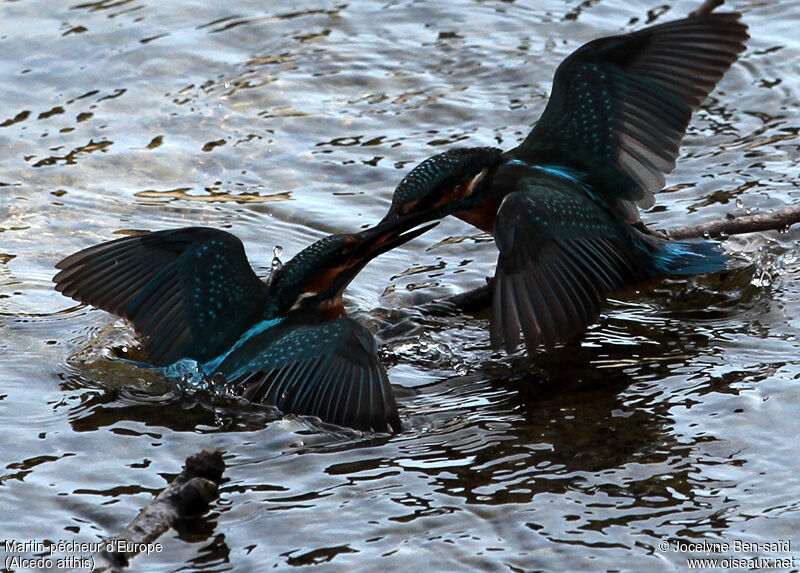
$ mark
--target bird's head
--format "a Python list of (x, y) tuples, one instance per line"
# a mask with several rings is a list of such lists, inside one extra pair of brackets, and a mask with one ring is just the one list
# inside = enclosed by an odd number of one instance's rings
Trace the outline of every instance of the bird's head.
[(403, 178), (394, 191), (391, 207), (383, 221), (389, 221), (415, 213), (428, 212), (428, 219), (438, 218), (457, 212), (466, 206), (462, 203), (472, 197), (488, 173), (503, 161), (503, 153), (500, 149), (488, 147), (477, 147), (473, 148), (455, 148), (428, 158), (415, 167)]
[(323, 238), (304, 249), (279, 269), (275, 270), (269, 281), (271, 295), (275, 302), (274, 313), (284, 315), (293, 312), (307, 312), (322, 313), (327, 319), (344, 315), (342, 300), (343, 291), (361, 270), (375, 257), (407, 242), (434, 227), (434, 223), (412, 230), (420, 221), (420, 216), (400, 218), (391, 222), (383, 222), (374, 227), (352, 234), (336, 234)]

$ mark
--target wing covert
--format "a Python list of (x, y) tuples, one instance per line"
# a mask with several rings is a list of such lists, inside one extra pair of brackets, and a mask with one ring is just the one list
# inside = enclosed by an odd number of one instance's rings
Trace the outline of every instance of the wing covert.
[(335, 320), (314, 324), (291, 324), (286, 322), (257, 334), (245, 342), (216, 366), (215, 371), (221, 372), (231, 384), (242, 389), (243, 395), (251, 401), (271, 403), (285, 413), (315, 416), (326, 422), (367, 431), (401, 431), (401, 425), (394, 396), (385, 370), (379, 360), (376, 341), (368, 330), (353, 319), (341, 318)]
[(125, 237), (90, 247), (65, 258), (55, 266), (61, 271), (54, 277), (56, 289), (64, 295), (128, 319), (140, 335), (148, 357), (154, 365), (165, 365), (182, 358), (207, 359), (217, 355), (233, 343), (261, 315), (268, 288), (254, 273), (248, 262), (241, 241), (232, 234), (211, 228), (188, 227)]
[(650, 207), (654, 201), (653, 193), (664, 187), (664, 175), (674, 168), (680, 145), (693, 112), (699, 107), (744, 49), (749, 34), (738, 13), (700, 13), (627, 34), (597, 39), (579, 48), (563, 61), (556, 71), (550, 98), (543, 114), (523, 143), (511, 153), (531, 163), (552, 163), (581, 169), (594, 175), (600, 191), (621, 201), (635, 201), (641, 207)]
[(495, 276), (490, 330), (493, 347), (505, 346), (509, 352), (513, 352), (520, 340), (520, 329), (530, 354), (540, 345), (548, 348), (570, 341), (595, 321), (605, 300), (611, 292), (644, 279), (648, 274), (631, 250), (625, 228), (579, 189), (543, 178), (529, 178), (521, 182), (522, 189), (509, 194), (501, 204), (495, 226), (495, 241), (500, 251)]

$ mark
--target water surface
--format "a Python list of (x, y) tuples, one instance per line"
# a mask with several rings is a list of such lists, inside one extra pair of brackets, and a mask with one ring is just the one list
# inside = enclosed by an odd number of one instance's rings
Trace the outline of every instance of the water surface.
[[(483, 284), (497, 257), (491, 239), (455, 220), (370, 264), (347, 292), (348, 308), (384, 340), (383, 351), (407, 430), (398, 436), (357, 435), (203, 394), (191, 395), (114, 359), (114, 348), (134, 344), (130, 327), (103, 312), (76, 305), (52, 290), (53, 264), (72, 251), (133, 231), (207, 224), (241, 236), (253, 265), (265, 275), (278, 243), (288, 258), (314, 239), (374, 223), (386, 212), (393, 187), (408, 169), (429, 155), (459, 144), (513, 146), (525, 135), (545, 104), (554, 68), (569, 52), (590, 39), (680, 17), (697, 6), (688, 0), (644, 7), (630, 2), (373, 1), (280, 3), (111, 0), (82, 3), (33, 1), (3, 2), (0, 23), (0, 330), (0, 498), (5, 536), (21, 540), (93, 542), (124, 527), (180, 467), (184, 458), (202, 448), (221, 448), (229, 466), (220, 499), (206, 517), (163, 536), (164, 552), (134, 560), (133, 570), (283, 570), (312, 565), (321, 570), (683, 570), (687, 553), (659, 549), (660, 542), (792, 542), (791, 553), (729, 553), (725, 556), (800, 557), (800, 466), (796, 438), (800, 431), (800, 306), (798, 229), (731, 238), (726, 246), (739, 260), (739, 270), (696, 279), (668, 281), (613, 302), (579, 347), (533, 358), (491, 353), (485, 315), (426, 319), (404, 308)], [(751, 28), (749, 48), (693, 120), (678, 167), (644, 220), (666, 228), (737, 214), (768, 211), (800, 201), (798, 135), (800, 3), (733, 2)]]

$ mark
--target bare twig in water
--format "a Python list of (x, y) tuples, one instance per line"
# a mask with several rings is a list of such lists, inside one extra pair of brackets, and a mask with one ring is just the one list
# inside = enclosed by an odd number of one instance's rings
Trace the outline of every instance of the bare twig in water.
[(202, 515), (218, 494), (218, 489), (225, 466), (220, 451), (205, 450), (188, 458), (182, 472), (150, 503), (144, 508), (129, 525), (116, 535), (102, 541), (102, 547), (107, 548), (93, 555), (94, 566), (93, 571), (115, 571), (127, 566), (130, 559), (153, 545), (152, 543), (178, 521)]
[[(654, 234), (670, 239), (683, 239), (707, 237), (723, 238), (727, 236), (772, 230), (784, 230), (800, 221), (800, 205), (793, 205), (777, 212), (740, 216), (728, 216), (727, 218), (694, 225), (676, 228), (668, 231), (659, 231)], [(458, 312), (479, 312), (488, 308), (491, 304), (492, 292), (488, 284), (472, 290), (418, 306), (417, 309), (425, 315), (434, 316), (450, 315)]]
[(762, 213), (735, 217), (731, 216), (725, 219), (707, 222), (696, 225), (678, 228), (663, 232), (666, 237), (672, 239), (683, 239), (707, 236), (720, 238), (728, 235), (743, 234), (771, 230), (784, 230), (800, 221), (800, 205), (794, 205), (773, 213)]

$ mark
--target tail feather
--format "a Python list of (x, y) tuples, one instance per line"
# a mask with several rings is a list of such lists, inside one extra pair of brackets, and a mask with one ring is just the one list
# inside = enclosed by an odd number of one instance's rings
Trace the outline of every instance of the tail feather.
[(653, 256), (654, 267), (658, 274), (677, 275), (687, 275), (717, 272), (726, 268), (729, 257), (724, 251), (720, 243), (703, 239), (664, 242), (660, 251)]

